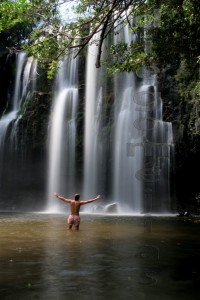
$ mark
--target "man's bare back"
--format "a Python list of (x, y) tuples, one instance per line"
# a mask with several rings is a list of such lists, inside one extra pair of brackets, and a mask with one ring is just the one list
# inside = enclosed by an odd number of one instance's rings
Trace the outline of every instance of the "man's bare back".
[(80, 197), (77, 193), (75, 196), (75, 200), (69, 199), (67, 199), (61, 196), (56, 193), (54, 193), (54, 196), (67, 203), (70, 204), (71, 213), (68, 218), (68, 221), (69, 229), (71, 229), (73, 224), (77, 230), (79, 229), (80, 221), (79, 213), (80, 209), (81, 206), (87, 204), (91, 203), (100, 199), (100, 195), (99, 194), (96, 198), (84, 201), (79, 201), (79, 197)]
[(70, 207), (72, 216), (73, 215), (78, 215), (79, 217), (79, 212), (81, 204), (81, 203), (74, 200), (71, 200)]

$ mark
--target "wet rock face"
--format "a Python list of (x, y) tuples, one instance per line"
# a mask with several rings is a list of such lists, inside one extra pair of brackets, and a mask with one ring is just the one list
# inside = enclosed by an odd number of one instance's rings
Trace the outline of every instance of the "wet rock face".
[(22, 116), (19, 121), (18, 130), (18, 140), (21, 145), (21, 148), (26, 145), (28, 152), (34, 151), (39, 153), (43, 152), (46, 148), (46, 137), (48, 133), (48, 125), (52, 96), (50, 93), (44, 93), (35, 91), (31, 93), (30, 98), (27, 103), (28, 104), (24, 103), (22, 110)]
[(43, 92), (33, 91), (22, 105), (22, 109), (19, 113), (19, 118), (10, 123), (5, 140), (5, 148), (1, 152), (4, 150), (4, 158), (1, 162), (0, 183), (1, 181), (1, 194), (0, 209), (9, 210), (25, 209), (26, 210), (39, 208), (43, 207), (45, 201), (46, 175), (47, 140), (49, 115), (50, 115), (51, 99), (51, 94)]
[[(165, 121), (172, 122), (173, 129), (174, 151), (172, 185), (172, 192), (174, 199), (174, 205), (178, 210), (178, 207), (184, 207), (185, 210), (190, 212), (198, 210), (198, 204), (195, 196), (199, 191), (199, 182), (197, 175), (199, 171), (200, 153), (200, 142), (199, 133), (191, 130), (190, 126), (193, 121), (194, 124), (193, 115), (193, 108), (190, 102), (187, 98), (187, 94), (181, 96), (181, 91), (175, 78), (175, 74), (177, 70), (168, 69), (167, 71), (162, 73), (162, 78), (160, 78), (160, 86), (161, 96), (163, 100), (163, 117)], [(189, 94), (189, 84), (183, 87), (188, 89)], [(195, 124), (198, 128), (198, 118)]]
[(1, 90), (0, 97), (0, 117), (7, 106), (8, 109), (10, 101), (12, 97), (14, 83), (15, 77), (15, 55), (9, 55), (7, 54), (0, 57), (0, 92)]

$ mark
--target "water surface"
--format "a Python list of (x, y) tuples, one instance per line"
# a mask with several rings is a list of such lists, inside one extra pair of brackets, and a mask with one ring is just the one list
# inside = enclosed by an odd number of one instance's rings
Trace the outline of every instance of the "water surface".
[(19, 213), (0, 213), (0, 299), (4, 300), (43, 299), (55, 300), (72, 299), (137, 299), (159, 300), (172, 299), (196, 299), (199, 295), (200, 273), (200, 240), (199, 236), (200, 224), (198, 219), (191, 220), (174, 217), (152, 217), (89, 215), (82, 213), (80, 231), (67, 230), (65, 214)]

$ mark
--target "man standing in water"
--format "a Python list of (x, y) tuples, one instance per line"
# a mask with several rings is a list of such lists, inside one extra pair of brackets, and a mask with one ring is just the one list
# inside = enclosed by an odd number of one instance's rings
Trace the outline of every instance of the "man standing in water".
[(80, 196), (79, 194), (75, 194), (75, 200), (67, 199), (61, 196), (56, 193), (54, 193), (54, 196), (63, 201), (70, 204), (71, 213), (70, 214), (68, 218), (68, 222), (69, 228), (70, 230), (74, 224), (76, 230), (79, 230), (80, 220), (79, 211), (81, 206), (85, 204), (91, 203), (100, 199), (100, 195), (99, 194), (96, 198), (89, 200), (83, 201), (79, 201)]

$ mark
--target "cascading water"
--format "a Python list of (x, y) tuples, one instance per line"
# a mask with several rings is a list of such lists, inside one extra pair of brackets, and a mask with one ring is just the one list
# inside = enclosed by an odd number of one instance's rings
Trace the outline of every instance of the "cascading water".
[(129, 144), (130, 155), (135, 155), (136, 149), (143, 153), (143, 167), (135, 173), (135, 176), (139, 182), (142, 182), (143, 195), (142, 200), (142, 212), (146, 213), (157, 212), (157, 213), (170, 212), (171, 208), (170, 205), (170, 159), (173, 147), (172, 128), (171, 123), (165, 122), (162, 121), (162, 99), (160, 98), (160, 94), (157, 90), (156, 81), (151, 74), (146, 81), (147, 72), (142, 80), (142, 85), (138, 90), (134, 97), (134, 101), (139, 105), (139, 109), (143, 111), (144, 113), (141, 118), (135, 119), (134, 126), (141, 134), (141, 142)]
[(84, 198), (92, 197), (98, 193), (100, 193), (101, 185), (101, 170), (103, 162), (102, 159), (102, 141), (100, 137), (100, 132), (102, 128), (102, 86), (99, 85), (98, 79), (102, 71), (96, 69), (95, 64), (97, 49), (96, 44), (92, 43), (88, 48), (87, 60), (86, 79), (86, 90), (85, 115), (85, 121), (84, 144)]
[(25, 53), (21, 53), (17, 55), (16, 71), (16, 75), (14, 91), (13, 104), (12, 110), (14, 111), (18, 111), (19, 109), (21, 97), (21, 90), (23, 85), (21, 83), (21, 79), (22, 73), (24, 66), (26, 58), (26, 54)]
[[(26, 54), (22, 52), (22, 53), (19, 54), (19, 62), (18, 61), (17, 67), (17, 71), (15, 85), (13, 103), (13, 112), (17, 113), (16, 114), (16, 117), (12, 126), (12, 130), (10, 134), (11, 144), (11, 148), (17, 152), (19, 150), (18, 147), (18, 137), (17, 139), (18, 131), (18, 123), (21, 117), (21, 114), (22, 104), (25, 108), (29, 100), (30, 91), (31, 92), (36, 90), (37, 80), (37, 61), (32, 58), (34, 57), (29, 57), (27, 58)], [(24, 66), (20, 61), (24, 61)]]
[[(105, 153), (102, 149), (105, 149), (105, 141), (100, 137), (105, 125), (102, 121), (102, 109), (105, 99), (104, 85), (101, 89), (102, 97), (99, 103), (98, 93), (101, 79), (100, 72), (95, 69), (95, 61), (96, 47), (93, 43), (88, 49), (86, 91), (85, 132), (84, 183), (84, 196), (88, 197), (92, 194), (100, 193), (102, 177), (112, 185), (112, 190), (108, 200), (119, 204), (119, 211), (137, 213), (166, 212), (170, 212), (170, 191), (169, 187), (170, 161), (172, 138), (171, 124), (162, 121), (162, 101), (157, 90), (156, 77), (154, 72), (148, 70), (142, 69), (135, 74), (131, 73), (125, 73), (115, 76), (114, 81), (114, 102), (113, 106), (114, 116), (112, 145), (113, 151)], [(117, 36), (117, 42), (122, 40), (129, 44), (134, 37), (128, 34), (128, 26), (125, 26)], [(109, 179), (110, 173), (98, 173), (102, 165), (105, 166), (105, 161), (109, 161), (109, 166), (112, 167), (112, 180)], [(105, 194), (108, 192), (104, 189)], [(110, 156), (108, 160), (106, 156)]]
[(54, 210), (59, 210), (59, 206), (52, 194), (56, 192), (72, 197), (76, 193), (75, 186), (75, 168), (76, 134), (76, 119), (78, 104), (78, 95), (77, 64), (77, 59), (70, 59), (63, 62), (60, 72), (58, 74), (56, 81), (58, 89), (54, 97), (54, 101), (50, 118), (49, 148), (48, 184), (47, 199), (48, 197), (47, 208), (48, 211)]
[[(17, 160), (18, 153), (18, 139), (17, 137), (18, 123), (20, 116), (20, 111), (22, 102), (24, 103), (30, 91), (30, 86), (31, 78), (35, 78), (36, 66), (36, 62), (34, 62), (32, 58), (27, 58), (25, 53), (21, 52), (16, 55), (16, 69), (15, 82), (14, 86), (13, 95), (11, 98), (11, 103), (8, 103), (7, 108), (6, 108), (0, 121), (0, 193), (5, 186), (5, 190), (8, 179), (6, 175), (9, 170), (9, 165), (12, 164), (13, 169), (14, 169), (14, 165)], [(36, 82), (35, 80), (33, 87), (35, 86)], [(12, 176), (9, 176), (10, 182)], [(15, 169), (12, 173), (15, 174)], [(13, 182), (16, 181), (14, 177)], [(15, 185), (12, 189), (14, 190)]]
[(5, 111), (0, 121), (0, 149), (1, 157), (4, 150), (4, 146), (7, 130), (10, 123), (17, 118), (17, 114), (19, 110), (22, 92), (22, 83), (21, 83), (23, 71), (25, 63), (26, 57), (25, 53), (21, 53), (17, 55), (16, 68), (16, 75), (15, 80), (14, 93), (12, 99), (12, 103), (10, 104), (11, 108), (11, 110), (7, 112)]
[[(93, 43), (88, 48), (85, 101), (84, 155), (84, 163), (83, 198), (89, 198), (101, 193), (106, 202), (118, 202), (119, 212), (145, 213), (170, 211), (170, 158), (173, 146), (172, 127), (171, 123), (163, 122), (162, 115), (162, 100), (157, 89), (155, 72), (143, 69), (139, 70), (134, 74), (125, 73), (114, 76), (113, 81), (108, 78), (104, 69), (96, 70), (95, 64), (97, 46)], [(47, 191), (48, 202), (47, 211), (59, 209), (59, 204), (53, 196), (54, 191), (72, 198), (77, 191), (78, 181), (82, 179), (80, 175), (77, 179), (76, 166), (76, 121), (78, 106), (78, 60), (70, 59), (62, 62), (62, 67), (56, 78), (55, 93), (49, 125), (49, 157)], [(18, 123), (20, 119), (20, 109), (26, 107), (28, 93), (35, 89), (33, 80), (37, 67), (36, 63), (31, 59), (27, 59), (25, 53), (17, 55), (17, 62), (15, 86), (12, 101), (0, 121), (0, 178), (1, 190), (5, 173), (4, 163), (5, 149), (5, 143), (11, 150), (12, 154), (18, 151)], [(130, 43), (127, 26), (119, 33), (117, 39)], [(111, 84), (108, 89), (107, 83), (109, 79)]]
[[(18, 112), (20, 107), (20, 103), (22, 92), (22, 79), (23, 71), (26, 59), (26, 57), (25, 53), (20, 53), (17, 55), (16, 64), (16, 75), (15, 80), (14, 93), (12, 99), (12, 103), (10, 104), (11, 110), (7, 112), (6, 109), (0, 121), (0, 155), (1, 161), (3, 161), (5, 148), (4, 150), (6, 140), (7, 132), (10, 124), (15, 120), (16, 120)], [(12, 133), (11, 136), (12, 138)]]
[[(170, 212), (170, 159), (173, 140), (172, 135), (172, 124), (162, 121), (162, 101), (159, 92), (157, 91), (156, 74), (158, 70), (155, 66), (149, 69), (143, 68), (134, 74), (120, 74), (115, 76), (114, 129), (113, 154), (113, 200), (118, 202), (121, 211), (127, 212), (131, 211), (137, 213), (166, 212)], [(120, 32), (115, 39), (115, 42), (124, 41), (128, 44), (135, 38), (128, 33), (128, 25), (122, 28)]]
[[(139, 111), (136, 106), (138, 105), (134, 101), (134, 96), (137, 90), (135, 75), (132, 73), (123, 73), (115, 77), (115, 86), (114, 84), (115, 91), (114, 114), (114, 130), (113, 153), (113, 200), (119, 203), (120, 210), (125, 212), (128, 211), (140, 212), (142, 207), (142, 183), (135, 178), (135, 173), (143, 167), (143, 155), (137, 148), (134, 155), (129, 155), (129, 145), (135, 143), (140, 143), (142, 138), (140, 133), (134, 126), (134, 121), (142, 117), (143, 112)], [(125, 26), (115, 40), (116, 43), (122, 40), (129, 44), (132, 38), (128, 33), (128, 26)]]
[[(131, 210), (136, 212), (141, 211), (142, 195), (142, 183), (135, 178), (135, 173), (143, 167), (143, 155), (137, 148), (134, 155), (130, 155), (129, 150), (130, 144), (142, 142), (140, 134), (134, 126), (134, 120), (135, 120), (141, 117), (141, 112), (135, 109), (136, 105), (133, 101), (133, 96), (135, 92), (134, 83), (134, 76), (130, 74), (130, 75), (119, 76), (115, 81), (115, 124), (114, 128), (113, 159), (113, 198), (115, 202), (118, 202), (122, 211), (129, 211)], [(119, 81), (121, 81), (121, 86), (119, 85)]]

